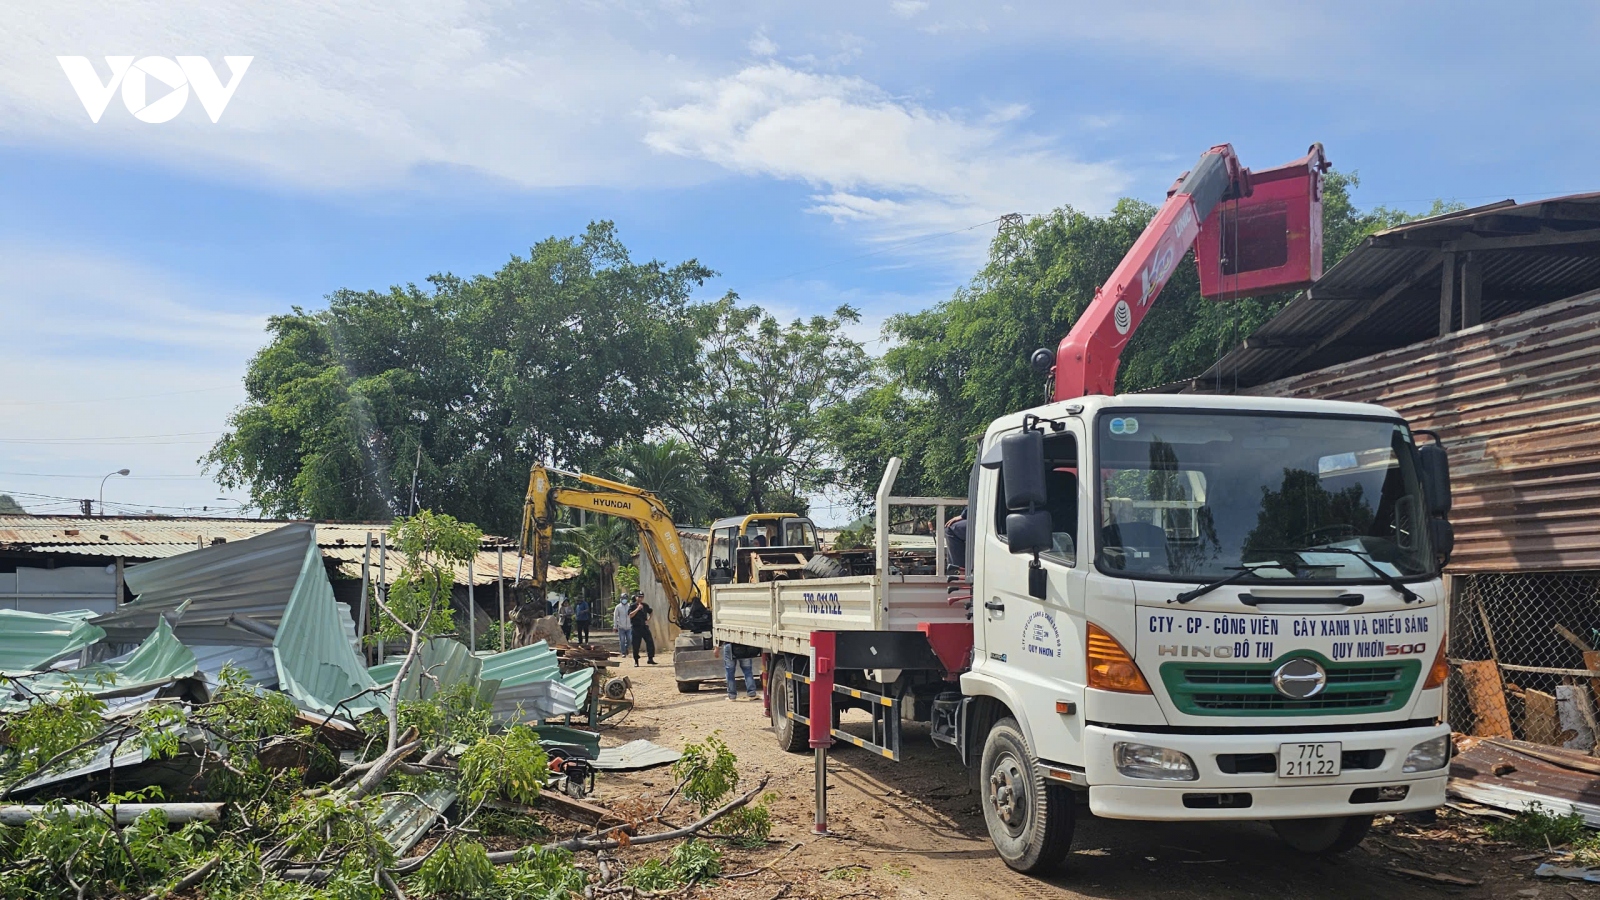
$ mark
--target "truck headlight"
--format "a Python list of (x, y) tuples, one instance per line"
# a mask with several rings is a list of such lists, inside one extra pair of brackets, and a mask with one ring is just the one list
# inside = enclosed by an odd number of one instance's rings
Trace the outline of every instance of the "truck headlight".
[(1116, 742), (1113, 747), (1114, 762), (1118, 771), (1125, 776), (1132, 778), (1171, 781), (1194, 781), (1199, 777), (1193, 760), (1186, 753), (1163, 747), (1124, 742)]
[(1411, 773), (1430, 771), (1442, 768), (1448, 763), (1450, 755), (1450, 735), (1442, 735), (1437, 738), (1417, 744), (1409, 752), (1403, 763), (1402, 772)]

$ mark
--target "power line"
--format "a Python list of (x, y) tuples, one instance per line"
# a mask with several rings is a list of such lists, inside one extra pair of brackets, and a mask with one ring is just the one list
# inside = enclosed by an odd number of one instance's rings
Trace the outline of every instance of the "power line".
[[(138, 441), (146, 441), (150, 439), (222, 434), (222, 431), (199, 431), (193, 432), (145, 435), (59, 438), (0, 438), (0, 443), (67, 445)], [(177, 443), (208, 443), (204, 441), (161, 441), (151, 445), (159, 445)]]
[(53, 406), (69, 404), (97, 403), (182, 395), (235, 389), (234, 384), (197, 389), (107, 397), (62, 400), (32, 401), (0, 401), (0, 406)]
[[(97, 480), (103, 477), (103, 473), (92, 475), (74, 475), (50, 473), (0, 472), (0, 475), (19, 477), (59, 478), (87, 480)], [(201, 474), (193, 475), (132, 475), (126, 477), (137, 480), (169, 480), (202, 479), (210, 480), (212, 476)]]

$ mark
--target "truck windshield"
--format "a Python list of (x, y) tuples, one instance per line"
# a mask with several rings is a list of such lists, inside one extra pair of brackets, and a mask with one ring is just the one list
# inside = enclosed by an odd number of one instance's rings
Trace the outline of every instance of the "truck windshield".
[(1123, 410), (1100, 414), (1097, 424), (1100, 486), (1098, 566), (1106, 573), (1161, 580), (1212, 581), (1251, 567), (1243, 581), (1297, 579), (1319, 582), (1372, 581), (1377, 577), (1362, 557), (1399, 579), (1433, 574), (1433, 557), (1427, 543), (1423, 503), (1409, 430), (1394, 420), (1250, 414)]

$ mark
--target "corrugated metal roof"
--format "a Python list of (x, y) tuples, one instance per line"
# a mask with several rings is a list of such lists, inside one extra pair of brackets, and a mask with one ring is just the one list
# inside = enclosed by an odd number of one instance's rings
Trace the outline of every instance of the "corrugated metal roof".
[[(1522, 204), (1509, 201), (1408, 223), (1369, 237), (1269, 321), (1197, 378), (1170, 387), (1182, 389), (1228, 392), (1350, 361), (1432, 338), (1439, 334), (1442, 263), (1448, 252), (1481, 266), (1483, 323), (1600, 287), (1600, 194), (1590, 193)], [(1460, 326), (1460, 309), (1455, 310), (1455, 328)]]
[(278, 624), (272, 647), (279, 675), (280, 688), (304, 708), (356, 718), (370, 711), (387, 709), (363, 661), (349, 641), (340, 618), (349, 619), (349, 608), (336, 600), (316, 546), (310, 542), (308, 526), (298, 526), (303, 544), (301, 570)]
[(676, 762), (682, 757), (682, 753), (644, 739), (638, 739), (614, 748), (607, 748), (600, 750), (592, 765), (597, 769), (615, 771), (625, 771), (647, 769)]
[(53, 615), (0, 609), (0, 673), (15, 673), (36, 671), (75, 653), (104, 638), (106, 632), (81, 617)]
[[(294, 524), (315, 526), (317, 543), (325, 559), (333, 560), (342, 574), (359, 579), (368, 540), (372, 541), (369, 565), (376, 574), (379, 536), (388, 529), (388, 523), (338, 523), (251, 519), (0, 515), (0, 549), (47, 553), (144, 560), (164, 559), (214, 545), (245, 540)], [(507, 546), (503, 558), (507, 580), (517, 577), (519, 554), (506, 539), (486, 534), (483, 547), (473, 564), (473, 583), (481, 587), (496, 582), (501, 555), (493, 548)], [(387, 553), (388, 584), (393, 582), (403, 566), (404, 556), (391, 547)], [(550, 565), (547, 580), (560, 582), (577, 576), (578, 569)], [(467, 568), (463, 565), (456, 570), (456, 584), (467, 584)], [(531, 571), (529, 559), (521, 557), (523, 577)]]
[(1600, 569), (1600, 381), (1594, 370), (1600, 359), (1600, 290), (1425, 342), (1267, 384), (1246, 393), (1377, 403), (1396, 410), (1416, 428), (1438, 431), (1449, 452), (1454, 503), (1450, 517), (1457, 537), (1450, 572), (1546, 571), (1564, 568)]
[(126, 568), (125, 581), (138, 598), (109, 614), (93, 620), (107, 630), (112, 642), (133, 642), (154, 627), (157, 619), (174, 614), (186, 601), (189, 605), (175, 622), (176, 633), (187, 642), (218, 645), (268, 646), (271, 640), (228, 624), (231, 616), (244, 615), (261, 624), (277, 627), (300, 577), (314, 529), (308, 522), (283, 525), (268, 533)]
[(174, 636), (163, 618), (155, 628), (135, 650), (118, 659), (70, 670), (57, 670), (15, 677), (10, 706), (27, 705), (32, 695), (57, 693), (78, 688), (100, 697), (126, 696), (143, 692), (196, 674), (198, 670), (194, 654)]

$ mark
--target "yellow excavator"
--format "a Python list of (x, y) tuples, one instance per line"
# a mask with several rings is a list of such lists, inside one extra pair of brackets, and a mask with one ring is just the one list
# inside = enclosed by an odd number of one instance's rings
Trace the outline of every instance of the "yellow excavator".
[[(561, 470), (538, 463), (531, 468), (524, 508), (520, 543), (532, 564), (532, 584), (542, 599), (546, 588), (547, 568), (551, 560), (556, 507), (564, 507), (624, 518), (636, 526), (642, 551), (667, 598), (667, 619), (682, 631), (674, 640), (673, 659), (679, 691), (695, 692), (703, 681), (723, 678), (720, 648), (711, 640), (711, 585), (765, 581), (778, 577), (801, 577), (798, 570), (817, 553), (815, 525), (807, 518), (788, 513), (765, 513), (720, 520), (713, 525), (704, 562), (704, 578), (696, 579), (669, 510), (653, 492), (593, 475)], [(595, 489), (553, 485), (551, 475), (567, 476)]]

